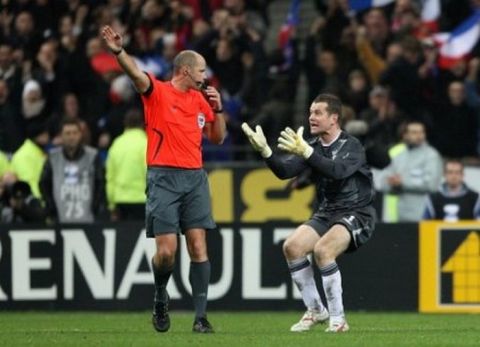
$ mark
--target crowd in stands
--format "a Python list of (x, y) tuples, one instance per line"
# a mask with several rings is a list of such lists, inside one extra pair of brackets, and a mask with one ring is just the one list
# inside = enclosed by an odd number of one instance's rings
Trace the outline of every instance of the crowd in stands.
[[(268, 8), (279, 0), (15, 0), (2, 2), (0, 10), (0, 175), (1, 209), (7, 211), (1, 221), (28, 220), (56, 220), (58, 213), (52, 206), (54, 202), (52, 162), (56, 147), (64, 149), (66, 136), (62, 131), (66, 118), (80, 130), (81, 142), (77, 145), (92, 155), (89, 160), (105, 173), (102, 190), (96, 190), (92, 203), (103, 203), (103, 207), (88, 205), (95, 218), (117, 219), (139, 218), (142, 202), (138, 192), (145, 188), (143, 178), (136, 191), (123, 194), (126, 182), (133, 182), (132, 176), (113, 178), (114, 174), (128, 169), (119, 153), (131, 139), (140, 146), (146, 141), (139, 131), (138, 114), (142, 114), (140, 99), (112, 55), (101, 42), (100, 29), (108, 24), (124, 36), (125, 48), (141, 68), (163, 80), (171, 77), (173, 57), (183, 49), (195, 49), (207, 59), (209, 82), (220, 90), (226, 115), (229, 135), (225, 145), (214, 151), (205, 143), (205, 161), (232, 160), (257, 160), (253, 153), (234, 150), (247, 144), (239, 126), (243, 121), (263, 125), (269, 142), (274, 144), (280, 130), (288, 125), (296, 127), (295, 104), (298, 82), (303, 73), (307, 83), (307, 97), (303, 112), (306, 116), (311, 102), (318, 93), (327, 92), (339, 95), (344, 103), (344, 128), (364, 141), (370, 165), (389, 171), (395, 163), (392, 149), (403, 141), (406, 124), (419, 121), (426, 131), (426, 140), (441, 157), (458, 158), (468, 163), (479, 163), (480, 80), (480, 52), (476, 46), (471, 55), (448, 68), (440, 68), (438, 64), (439, 48), (431, 38), (433, 31), (450, 31), (480, 7), (479, 0), (441, 0), (442, 14), (436, 30), (424, 25), (420, 17), (420, 0), (398, 0), (387, 6), (352, 13), (346, 0), (315, 0), (317, 15), (305, 36), (293, 29), (289, 38), (291, 51), (289, 55), (279, 46), (267, 51), (266, 41), (271, 27)], [(25, 200), (34, 211), (30, 213), (16, 213), (15, 197)], [(64, 175), (70, 174), (73, 183), (82, 175), (70, 167), (64, 167)], [(39, 201), (48, 208), (42, 214), (35, 210)], [(43, 178), (44, 191), (50, 191), (48, 197), (41, 193), (40, 183)], [(83, 207), (73, 204), (65, 215)], [(146, 168), (131, 173), (140, 177)], [(13, 182), (27, 182), (29, 187), (19, 186)], [(78, 159), (80, 154), (76, 152), (71, 157)]]

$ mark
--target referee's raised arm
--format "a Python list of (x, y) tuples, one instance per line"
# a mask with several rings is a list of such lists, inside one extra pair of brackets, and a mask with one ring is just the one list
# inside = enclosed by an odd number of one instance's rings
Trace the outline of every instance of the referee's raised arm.
[(110, 50), (116, 57), (118, 62), (124, 71), (129, 77), (132, 81), (137, 91), (142, 94), (148, 90), (150, 86), (150, 80), (145, 73), (138, 68), (134, 60), (128, 55), (123, 47), (123, 39), (121, 35), (113, 30), (110, 26), (104, 26), (102, 30), (102, 35), (103, 39)]

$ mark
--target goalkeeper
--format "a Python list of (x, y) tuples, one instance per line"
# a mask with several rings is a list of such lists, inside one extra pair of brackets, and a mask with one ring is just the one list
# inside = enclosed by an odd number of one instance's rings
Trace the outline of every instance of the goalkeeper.
[[(341, 274), (335, 259), (342, 253), (354, 251), (367, 242), (372, 234), (376, 217), (372, 204), (374, 193), (371, 171), (366, 163), (364, 148), (357, 139), (343, 131), (339, 125), (341, 121), (341, 101), (336, 96), (328, 94), (319, 94), (311, 104), (309, 122), (312, 137), (306, 141), (303, 137), (303, 126), (296, 132), (289, 128), (282, 131), (278, 140), (278, 147), (283, 153), (273, 153), (266, 140), (261, 127), (256, 125), (255, 132), (244, 122), (242, 128), (252, 145), (262, 156), (267, 164), (277, 177), (284, 179), (295, 177), (307, 169), (312, 169), (312, 178), (316, 186), (317, 195), (322, 197), (320, 206), (310, 219), (296, 229), (285, 241), (283, 249), (293, 281), (300, 291), (307, 310), (299, 322), (293, 325), (290, 330), (294, 332), (309, 331), (315, 324), (329, 322), (326, 332), (344, 332), (349, 330), (343, 307)], [(328, 309), (323, 306), (315, 283), (313, 269), (307, 257), (311, 252), (320, 271)]]

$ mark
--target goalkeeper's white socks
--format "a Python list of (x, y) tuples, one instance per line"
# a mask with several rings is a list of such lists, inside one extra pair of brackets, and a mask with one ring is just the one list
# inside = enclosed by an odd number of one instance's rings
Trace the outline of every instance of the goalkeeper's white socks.
[(327, 331), (332, 332), (338, 332), (347, 331), (349, 328), (345, 320), (342, 293), (342, 284), (341, 275), (337, 263), (334, 262), (320, 268), (321, 276), (330, 315), (330, 325)]
[(302, 296), (303, 301), (308, 310), (319, 312), (325, 311), (325, 309), (321, 301), (319, 293), (315, 283), (313, 269), (307, 257), (303, 257), (292, 261), (287, 261), (290, 272), (293, 280), (300, 292)]

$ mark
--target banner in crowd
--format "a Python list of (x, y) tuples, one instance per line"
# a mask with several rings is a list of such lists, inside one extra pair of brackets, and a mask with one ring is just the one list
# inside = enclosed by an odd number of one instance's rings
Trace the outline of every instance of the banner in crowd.
[(471, 16), (466, 19), (451, 32), (439, 33), (432, 36), (439, 46), (439, 67), (446, 69), (450, 68), (468, 56), (477, 43), (480, 37), (480, 10), (476, 10)]

